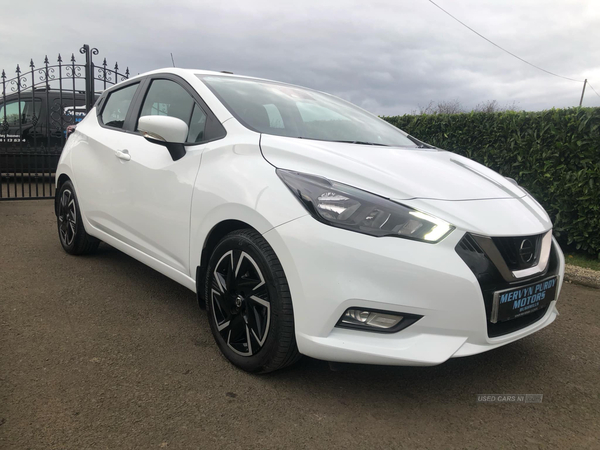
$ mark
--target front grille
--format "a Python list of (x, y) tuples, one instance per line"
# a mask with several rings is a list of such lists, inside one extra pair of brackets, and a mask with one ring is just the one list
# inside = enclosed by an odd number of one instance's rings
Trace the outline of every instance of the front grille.
[[(501, 290), (523, 286), (544, 278), (558, 274), (558, 255), (554, 246), (552, 244), (549, 263), (545, 271), (534, 277), (530, 277), (523, 281), (507, 282), (503, 277), (490, 259), (475, 241), (471, 235), (467, 233), (456, 246), (455, 250), (475, 275), (481, 288), (486, 312), (487, 331), (489, 337), (496, 337), (511, 333), (528, 326), (541, 319), (547, 312), (547, 307), (515, 319), (503, 322), (491, 323), (490, 321), (494, 292)], [(539, 260), (539, 249), (541, 245), (541, 238), (537, 244)], [(499, 238), (507, 241), (514, 238)], [(507, 257), (503, 255), (508, 265)]]
[(496, 237), (492, 239), (497, 248), (510, 270), (514, 271), (526, 269), (535, 266), (538, 262), (540, 257), (542, 240), (544, 234), (539, 235), (518, 237)]
[(467, 233), (461, 240), (458, 245), (465, 251), (474, 253), (483, 254), (484, 252), (470, 234)]

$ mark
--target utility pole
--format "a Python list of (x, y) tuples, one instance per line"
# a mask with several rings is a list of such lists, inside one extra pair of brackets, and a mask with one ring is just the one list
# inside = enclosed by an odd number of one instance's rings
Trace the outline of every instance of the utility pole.
[(583, 88), (579, 105), (580, 108), (582, 105), (582, 103), (584, 95), (587, 82), (587, 78), (586, 80), (585, 78)]

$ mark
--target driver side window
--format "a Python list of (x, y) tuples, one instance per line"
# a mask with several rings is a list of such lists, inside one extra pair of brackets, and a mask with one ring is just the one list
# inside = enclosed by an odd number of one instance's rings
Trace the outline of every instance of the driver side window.
[(151, 115), (163, 115), (177, 118), (185, 122), (188, 126), (189, 131), (186, 142), (189, 143), (201, 142), (204, 138), (204, 132), (206, 124), (206, 115), (186, 90), (176, 82), (169, 80), (162, 79), (152, 80), (151, 85), (147, 93), (139, 117)]

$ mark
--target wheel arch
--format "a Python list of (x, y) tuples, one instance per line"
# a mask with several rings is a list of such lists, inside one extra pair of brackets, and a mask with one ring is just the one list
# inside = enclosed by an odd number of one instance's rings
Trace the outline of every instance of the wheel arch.
[(213, 226), (207, 235), (201, 252), (199, 264), (196, 268), (196, 289), (198, 302), (201, 307), (205, 307), (205, 299), (201, 298), (204, 291), (204, 280), (209, 260), (213, 251), (222, 238), (231, 232), (243, 229), (251, 229), (257, 231), (253, 226), (243, 221), (235, 219), (228, 219), (220, 222)]
[(56, 182), (55, 194), (54, 203), (54, 207), (55, 215), (58, 215), (58, 194), (62, 185), (67, 181), (71, 181), (70, 177), (66, 174), (62, 173), (58, 178)]

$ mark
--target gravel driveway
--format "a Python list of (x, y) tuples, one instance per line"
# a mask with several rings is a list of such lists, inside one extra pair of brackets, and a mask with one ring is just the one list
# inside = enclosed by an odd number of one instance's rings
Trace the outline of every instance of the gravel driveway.
[[(600, 448), (600, 290), (565, 284), (560, 301), (561, 315), (553, 325), (517, 343), (477, 356), (452, 360), (440, 366), (428, 368), (347, 366), (332, 372), (326, 362), (305, 358), (294, 367), (266, 376), (252, 376), (237, 370), (222, 358), (213, 342), (204, 312), (198, 310), (193, 293), (114, 249), (102, 244), (98, 255), (76, 258), (63, 253), (57, 238), (51, 201), (0, 202), (0, 449), (68, 449), (323, 448), (403, 448), (418, 449), (487, 448)], [(544, 394), (542, 403), (477, 403), (477, 394)]]

